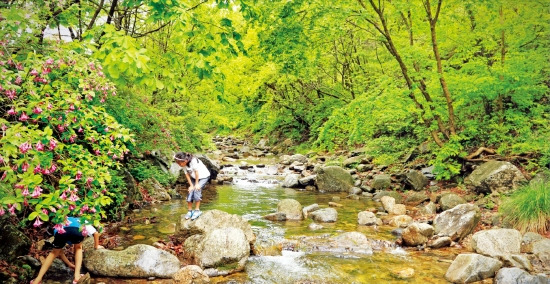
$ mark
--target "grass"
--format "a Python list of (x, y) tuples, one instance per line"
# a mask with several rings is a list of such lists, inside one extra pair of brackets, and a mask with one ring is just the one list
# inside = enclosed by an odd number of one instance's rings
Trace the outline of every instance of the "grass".
[(511, 225), (523, 233), (529, 231), (544, 234), (550, 230), (550, 184), (549, 180), (544, 182), (537, 182), (521, 188), (512, 194), (509, 198), (505, 199), (499, 209), (499, 210), (503, 217), (503, 221)]

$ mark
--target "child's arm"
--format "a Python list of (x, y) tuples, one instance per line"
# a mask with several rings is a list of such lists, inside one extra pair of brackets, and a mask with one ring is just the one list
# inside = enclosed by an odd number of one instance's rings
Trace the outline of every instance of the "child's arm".
[(189, 173), (186, 171), (185, 170), (186, 178), (190, 186), (188, 190), (188, 191), (192, 191), (190, 190), (194, 189), (194, 186), (191, 181)]
[(75, 265), (69, 261), (65, 255), (64, 251), (63, 250), (59, 256), (63, 262), (69, 266), (70, 268), (74, 269), (75, 267)]

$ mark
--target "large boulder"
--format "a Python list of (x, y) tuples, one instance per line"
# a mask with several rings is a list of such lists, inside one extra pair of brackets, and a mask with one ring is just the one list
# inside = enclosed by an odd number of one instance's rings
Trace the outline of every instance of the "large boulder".
[(411, 223), (404, 231), (403, 229), (402, 237), (404, 244), (408, 246), (416, 246), (421, 245), (427, 243), (429, 238), (433, 235), (434, 229), (431, 225), (424, 223)]
[(277, 208), (277, 212), (286, 214), (286, 219), (289, 220), (302, 220), (303, 218), (302, 209), (302, 205), (297, 201), (293, 199), (283, 199), (278, 203)]
[(325, 208), (324, 209), (320, 209), (310, 213), (311, 218), (316, 221), (318, 222), (327, 223), (332, 223), (337, 221), (337, 218), (338, 214), (335, 208)]
[(300, 175), (296, 174), (295, 174), (290, 174), (286, 176), (284, 181), (281, 184), (282, 187), (291, 188), (297, 187), (301, 184), (299, 183)]
[(256, 241), (256, 237), (249, 223), (240, 216), (235, 214), (230, 214), (220, 210), (208, 210), (203, 213), (200, 218), (192, 221), (184, 219), (184, 215), (181, 216), (180, 227), (177, 235), (185, 238), (192, 235), (199, 234), (203, 235), (216, 229), (231, 227), (240, 228), (244, 233), (249, 243), (252, 244)]
[(195, 155), (198, 159), (202, 161), (205, 166), (206, 166), (210, 173), (210, 178), (211, 180), (215, 180), (216, 179), (218, 174), (220, 171), (220, 166), (214, 161), (209, 158), (206, 155), (198, 154), (196, 155)]
[(0, 231), (0, 249), (0, 260), (4, 260), (9, 263), (13, 261), (16, 257), (27, 254), (31, 246), (31, 240), (15, 226), (11, 224), (7, 217), (0, 217), (0, 228), (2, 228)]
[[(97, 249), (89, 248), (84, 250), (83, 264), (89, 271), (96, 275), (112, 277), (145, 278), (151, 277), (166, 278), (171, 278), (180, 268), (180, 263), (177, 257), (167, 252), (148, 245), (138, 244), (129, 247), (122, 251), (118, 251), (103, 249)], [(88, 248), (89, 244), (84, 246)]]
[(519, 268), (515, 267), (510, 268), (503, 268), (498, 271), (494, 280), (494, 284), (514, 284), (523, 283), (528, 284), (526, 283), (535, 284), (550, 284), (550, 278), (546, 277), (542, 275), (531, 275), (527, 272)]
[(150, 195), (153, 199), (161, 201), (167, 201), (171, 200), (171, 196), (170, 195), (164, 187), (154, 178), (149, 178), (141, 182), (140, 186), (144, 188)]
[(354, 181), (350, 173), (344, 169), (340, 167), (336, 166), (329, 166), (327, 167), (322, 167), (317, 169), (316, 185), (319, 191), (324, 192), (349, 192), (354, 185)]
[(448, 236), (454, 241), (461, 240), (473, 231), (473, 230), (477, 225), (481, 216), (479, 209), (475, 205), (469, 204), (462, 204), (438, 214), (434, 220), (434, 224), (435, 234), (442, 236)]
[(405, 183), (410, 186), (413, 190), (418, 191), (422, 190), (429, 182), (428, 178), (426, 177), (421, 173), (417, 171), (413, 170), (410, 170), (406, 175)]
[(539, 240), (532, 243), (531, 247), (531, 251), (533, 255), (537, 258), (538, 262), (542, 265), (543, 269), (548, 270), (550, 270), (550, 239), (546, 239)]
[(320, 209), (319, 205), (315, 203), (316, 204), (313, 204), (306, 206), (302, 209), (303, 217), (306, 218), (308, 217), (309, 213), (313, 212)]
[(430, 200), (429, 196), (426, 193), (422, 192), (416, 192), (410, 191), (409, 195), (408, 193), (404, 202), (406, 205), (416, 206), (424, 202), (425, 201)]
[(488, 230), (483, 230), (478, 232), (473, 235), (471, 244), (475, 252), (492, 257), (497, 257), (502, 255), (519, 254), (520, 252), (522, 236), (520, 232), (514, 229), (492, 229)]
[(374, 175), (371, 185), (371, 187), (376, 190), (384, 190), (389, 188), (391, 184), (391, 177), (388, 175), (384, 174), (380, 174), (375, 176)]
[(498, 270), (502, 267), (502, 262), (495, 259), (477, 254), (467, 253), (469, 254), (461, 254), (457, 256), (448, 269), (444, 277), (449, 281), (455, 283), (469, 283), (482, 280), (493, 277)]
[(478, 193), (505, 192), (518, 187), (522, 183), (527, 181), (519, 169), (511, 163), (502, 161), (489, 161), (476, 168), (465, 180), (465, 183), (472, 187)]
[(177, 272), (173, 277), (173, 284), (206, 284), (211, 282), (208, 276), (199, 266), (195, 265), (187, 265)]
[(379, 245), (382, 247), (386, 247), (391, 246), (391, 243), (386, 241), (376, 241), (372, 242), (363, 234), (359, 232), (347, 232), (340, 235), (332, 237), (327, 234), (316, 236), (308, 236), (302, 237), (298, 240), (297, 249), (310, 252), (317, 251), (335, 254), (344, 254), (349, 255), (350, 253), (354, 254), (369, 255), (373, 254), (373, 245)]
[(308, 161), (307, 157), (301, 154), (294, 154), (296, 155), (288, 156), (290, 155), (285, 155), (281, 156), (281, 164), (288, 165), (293, 164), (291, 163), (297, 162), (302, 164), (306, 164)]
[(441, 211), (445, 211), (450, 209), (453, 208), (458, 205), (467, 203), (463, 198), (453, 193), (446, 193), (438, 197), (438, 204), (440, 205)]
[(223, 228), (215, 229), (203, 235), (195, 235), (187, 239), (184, 244), (185, 251), (194, 261), (194, 263), (205, 269), (205, 273), (211, 276), (223, 275), (243, 270), (250, 253), (250, 245), (244, 233), (241, 229), (233, 227), (225, 227)]
[(380, 200), (382, 204), (382, 206), (387, 213), (388, 211), (388, 213), (392, 211), (394, 206), (395, 206), (395, 200), (393, 197), (387, 196), (383, 196)]
[(394, 217), (389, 220), (389, 225), (392, 226), (400, 228), (405, 228), (410, 225), (413, 221), (412, 217), (411, 217), (407, 215), (399, 215)]

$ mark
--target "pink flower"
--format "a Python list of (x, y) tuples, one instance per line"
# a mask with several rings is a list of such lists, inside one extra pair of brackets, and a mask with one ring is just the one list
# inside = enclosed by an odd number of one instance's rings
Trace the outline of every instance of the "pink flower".
[(16, 98), (16, 91), (14, 90), (6, 90), (5, 93), (8, 98), (12, 100)]
[(0, 182), (1, 181), (5, 179), (7, 175), (7, 171), (4, 171), (4, 172), (0, 178)]
[(65, 231), (63, 225), (61, 224), (56, 224), (54, 227), (54, 229), (58, 232), (56, 233), (63, 234), (67, 231)]
[(33, 69), (30, 73), (30, 75), (35, 76), (37, 76), (39, 74), (37, 70), (35, 69)]
[(49, 150), (54, 150), (56, 148), (57, 144), (57, 142), (53, 139), (52, 138), (49, 142)]
[(13, 107), (9, 110), (8, 110), (7, 114), (10, 115), (16, 115), (16, 112), (14, 108)]
[(86, 226), (84, 226), (82, 230), (82, 235), (86, 237), (87, 235), (88, 237), (88, 232)]
[(89, 211), (93, 213), (96, 213), (96, 209), (92, 207)]
[(101, 150), (97, 149), (94, 151), (95, 155), (100, 155), (100, 151)]
[(64, 125), (60, 124), (57, 126), (57, 127), (60, 132), (64, 132), (65, 128), (64, 129)]
[(87, 211), (89, 208), (89, 207), (87, 204), (83, 206), (82, 209), (83, 211)]
[(66, 193), (64, 190), (60, 197), (60, 199), (65, 200), (67, 199), (66, 194)]
[(54, 63), (54, 60), (51, 58), (50, 58), (46, 60), (45, 63), (46, 65), (50, 65)]
[(93, 178), (92, 177), (88, 177), (86, 181), (88, 187), (91, 187), (91, 183), (93, 182)]
[(39, 114), (43, 111), (40, 107), (36, 107), (33, 109), (33, 113), (38, 114)]
[(5, 211), (3, 207), (0, 207), (0, 216), (3, 216), (5, 213)]
[(47, 109), (50, 110), (53, 108), (52, 104), (50, 103), (48, 103)]
[(112, 134), (110, 137), (111, 142), (112, 141), (114, 141), (114, 136)]
[(47, 215), (49, 213), (47, 209), (42, 209), (42, 213), (46, 214)]
[(71, 210), (71, 211), (75, 209), (77, 207), (74, 205), (69, 205), (69, 210)]
[(109, 131), (109, 128), (107, 127), (105, 127), (104, 131), (107, 132)]
[(15, 205), (11, 205), (8, 210), (10, 213), (10, 214), (15, 215), (15, 208), (16, 210)]
[(38, 227), (44, 223), (40, 221), (40, 218), (36, 218), (36, 220), (33, 225), (34, 227)]
[(35, 198), (39, 197), (42, 193), (42, 188), (40, 186), (36, 186), (31, 196), (31, 197)]
[(78, 132), (81, 133), (83, 132), (83, 128), (81, 127), (79, 127)]
[(19, 147), (20, 152), (23, 154), (25, 154), (28, 150), (32, 149), (32, 146), (28, 143), (30, 142), (26, 142), (22, 144)]
[(16, 69), (20, 70), (21, 71), (24, 69), (22, 63), (18, 63), (17, 65), (16, 63)]
[(20, 85), (22, 83), (22, 79), (19, 75), (14, 82), (16, 85)]
[(72, 144), (73, 143), (75, 142), (76, 134), (75, 136), (74, 134), (70, 136), (69, 140)]
[(52, 173), (55, 172), (55, 171), (57, 168), (56, 164), (52, 164), (50, 168), (50, 172)]
[(42, 171), (41, 166), (39, 163), (34, 169), (33, 172), (35, 174), (40, 173)]
[(79, 170), (75, 176), (75, 180), (80, 180), (82, 176), (82, 172)]
[(69, 201), (77, 202), (75, 201), (79, 200), (79, 197), (77, 195), (73, 194), (72, 193), (69, 199)]
[(27, 114), (23, 112), (19, 119), (21, 121), (27, 121), (29, 117), (28, 116)]
[(50, 174), (50, 170), (48, 169), (44, 169), (42, 172), (43, 174), (48, 175)]
[(31, 195), (30, 194), (28, 190), (29, 189), (25, 187), (23, 191), (22, 190), (22, 195), (25, 196)]
[(51, 207), (49, 208), (51, 212), (55, 213), (56, 211), (55, 207)]
[(69, 110), (74, 111), (75, 109), (74, 105), (72, 103), (69, 108)]
[(37, 149), (35, 150), (42, 151), (44, 150), (44, 144), (40, 143), (42, 142), (40, 140), (36, 145), (35, 147)]
[(30, 165), (26, 162), (24, 162), (21, 167), (23, 172), (26, 172), (28, 170), (29, 166)]
[(0, 154), (0, 164), (3, 164), (4, 163), (4, 159)]
[(0, 128), (3, 130), (1, 131), (5, 131), (9, 128), (4, 124), (3, 123), (1, 127)]
[(95, 63), (91, 62), (87, 65), (89, 66), (91, 70), (94, 70), (95, 68), (94, 64)]

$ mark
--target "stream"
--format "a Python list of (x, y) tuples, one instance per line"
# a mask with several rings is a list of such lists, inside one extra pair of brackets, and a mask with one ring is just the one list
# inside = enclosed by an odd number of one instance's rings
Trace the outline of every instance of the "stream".
[[(453, 248), (420, 251), (414, 248), (389, 247), (381, 251), (376, 251), (371, 255), (359, 255), (345, 252), (339, 253), (316, 252), (283, 250), (279, 253), (281, 244), (285, 240), (292, 240), (305, 236), (336, 235), (346, 232), (357, 231), (363, 233), (370, 239), (394, 241), (395, 237), (391, 233), (394, 227), (384, 225), (376, 227), (357, 225), (357, 213), (371, 207), (380, 207), (380, 203), (367, 199), (354, 200), (346, 198), (347, 193), (321, 193), (282, 188), (279, 183), (287, 173), (278, 170), (274, 160), (245, 160), (249, 165), (258, 164), (252, 168), (242, 169), (237, 166), (225, 166), (219, 174), (233, 177), (231, 184), (218, 185), (204, 190), (202, 210), (218, 209), (233, 214), (237, 214), (248, 220), (257, 236), (256, 247), (261, 255), (250, 257), (244, 272), (222, 277), (211, 277), (212, 283), (448, 283), (444, 278), (445, 272), (456, 255), (459, 251)], [(186, 202), (182, 198), (167, 202), (136, 211), (130, 216), (135, 219), (146, 218), (155, 218), (157, 222), (146, 224), (134, 224), (121, 230), (122, 246), (137, 244), (152, 244), (160, 239), (168, 240), (169, 231), (176, 223), (179, 227), (180, 215), (187, 213)], [(307, 227), (313, 220), (275, 222), (266, 220), (261, 217), (275, 212), (279, 201), (287, 198), (295, 199), (305, 206), (315, 203), (322, 207), (327, 207), (330, 201), (336, 202), (344, 206), (337, 208), (339, 220), (335, 223), (322, 223), (323, 228), (314, 231)], [(96, 283), (145, 283), (145, 280), (99, 278), (92, 281)], [(161, 283), (170, 283), (171, 280), (155, 280)], [(406, 275), (412, 271), (414, 275)]]

